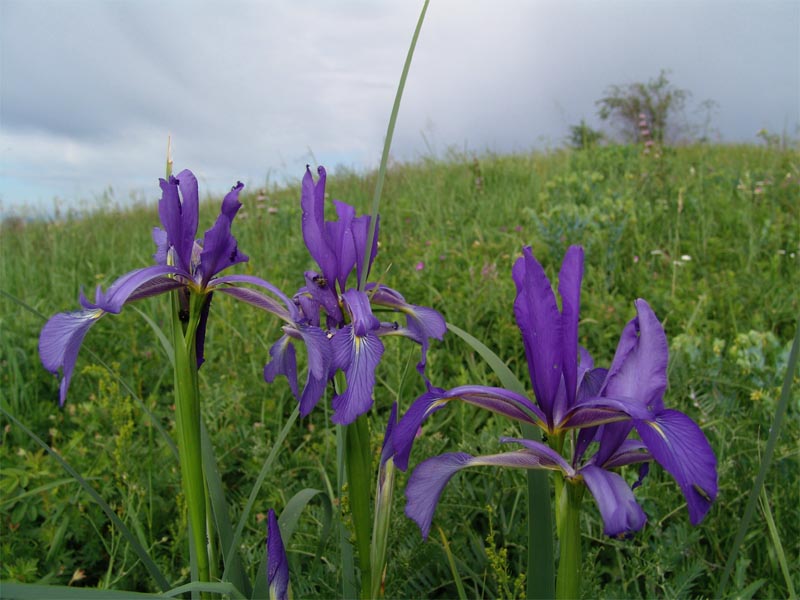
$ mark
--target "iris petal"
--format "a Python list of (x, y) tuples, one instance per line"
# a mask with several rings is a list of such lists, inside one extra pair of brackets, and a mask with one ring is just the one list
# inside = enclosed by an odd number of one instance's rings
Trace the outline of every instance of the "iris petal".
[(333, 351), (333, 365), (344, 370), (347, 386), (346, 390), (333, 398), (332, 404), (334, 411), (332, 422), (339, 424), (349, 424), (371, 407), (373, 402), (372, 394), (375, 382), (375, 370), (383, 354), (384, 346), (378, 337), (371, 333), (361, 336), (354, 334), (354, 325), (348, 325), (336, 333), (331, 340)]
[(293, 395), (299, 400), (299, 396), (297, 376), (296, 353), (290, 337), (285, 335), (275, 342), (270, 349), (268, 354), (273, 358), (264, 368), (263, 374), (265, 381), (272, 384), (278, 375), (282, 375), (286, 377)]
[(577, 368), (578, 352), (578, 330), (581, 287), (583, 271), (584, 252), (580, 246), (571, 246), (567, 251), (563, 260), (559, 276), (558, 288), (562, 303), (561, 321), (563, 337), (562, 353), (563, 371), (566, 395), (566, 410), (573, 406), (576, 400), (576, 394), (578, 387)]
[(580, 469), (587, 486), (595, 499), (604, 522), (604, 534), (611, 536), (616, 536), (637, 531), (643, 527), (646, 521), (646, 516), (634, 496), (632, 490), (621, 476), (617, 474), (593, 465), (589, 465)]
[(561, 379), (563, 364), (561, 346), (563, 335), (561, 319), (551, 285), (542, 267), (533, 256), (530, 247), (524, 247), (523, 257), (519, 258), (514, 265), (512, 273), (517, 290), (517, 294), (514, 304), (514, 312), (518, 326), (521, 332), (531, 379), (537, 402), (548, 417), (548, 425), (552, 425), (553, 407)]
[(277, 600), (289, 600), (289, 577), (288, 562), (277, 519), (274, 510), (270, 509), (268, 513), (267, 524), (267, 579), (269, 588), (270, 598)]
[(315, 183), (308, 167), (302, 182), (301, 198), (302, 218), (302, 229), (304, 241), (311, 255), (320, 267), (324, 277), (335, 280), (337, 272), (335, 255), (326, 236), (324, 221), (324, 204), (326, 173), (323, 167), (318, 168), (319, 180)]
[(243, 187), (243, 183), (238, 183), (226, 196), (223, 202), (220, 213), (211, 229), (207, 230), (204, 235), (200, 260), (199, 270), (201, 275), (200, 284), (201, 288), (205, 288), (213, 277), (223, 270), (233, 265), (243, 262), (247, 262), (249, 258), (239, 251), (237, 241), (231, 232), (232, 219), (241, 206), (238, 200), (238, 195)]
[(654, 457), (676, 480), (686, 498), (691, 521), (694, 526), (702, 521), (717, 495), (718, 490), (716, 460), (714, 453), (701, 429), (690, 417), (676, 410), (666, 409), (657, 414), (653, 419), (636, 422), (636, 428), (642, 440)]

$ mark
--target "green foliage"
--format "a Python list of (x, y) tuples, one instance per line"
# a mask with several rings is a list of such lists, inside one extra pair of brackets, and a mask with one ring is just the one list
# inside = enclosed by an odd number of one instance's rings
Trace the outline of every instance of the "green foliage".
[[(416, 303), (432, 306), (490, 347), (527, 386), (527, 367), (512, 311), (514, 288), (509, 269), (526, 243), (553, 277), (568, 244), (584, 244), (587, 263), (581, 311), (581, 342), (601, 365), (610, 363), (621, 327), (633, 316), (633, 299), (645, 297), (665, 324), (671, 347), (670, 385), (665, 403), (686, 412), (703, 426), (720, 460), (720, 497), (703, 525), (691, 527), (677, 484), (656, 466), (636, 493), (650, 519), (643, 532), (626, 541), (605, 539), (597, 509), (587, 495), (583, 516), (586, 597), (713, 596), (762, 455), (800, 305), (800, 168), (796, 153), (773, 148), (701, 146), (668, 149), (658, 160), (626, 145), (518, 156), (455, 156), (449, 161), (394, 165), (387, 173), (381, 215), (381, 248), (372, 275)], [(171, 370), (159, 340), (134, 310), (104, 318), (87, 336), (64, 410), (57, 407), (57, 383), (39, 364), (36, 346), (43, 320), (0, 294), (0, 402), (89, 479), (177, 586), (188, 581), (181, 569), (188, 561), (177, 464), (171, 451), (131, 393), (135, 393), (169, 432), (174, 426)], [(104, 515), (54, 461), (4, 418), (0, 423), (0, 578), (18, 581), (155, 591), (154, 583)], [(235, 525), (260, 470), (296, 404), (283, 380), (267, 386), (260, 375), (279, 323), (226, 298), (214, 298), (200, 382), (204, 415)], [(0, 287), (46, 315), (75, 308), (78, 288), (106, 285), (125, 272), (149, 264), (156, 211), (151, 205), (116, 211), (106, 207), (84, 216), (4, 225), (0, 237)], [(445, 533), (467, 597), (514, 596), (526, 564), (525, 473), (474, 468), (452, 479), (433, 520)], [(729, 588), (754, 597), (785, 597), (789, 593), (773, 539), (780, 539), (796, 589), (800, 584), (793, 562), (800, 553), (800, 414), (796, 389), (767, 479), (766, 492), (776, 531), (769, 535), (760, 511), (746, 537)], [(253, 579), (263, 557), (264, 517), (269, 506), (281, 510), (302, 489), (328, 490), (335, 486), (336, 434), (325, 402), (307, 418), (294, 424), (257, 495), (240, 543), (246, 574)], [(256, 274), (291, 292), (312, 263), (302, 243), (298, 188), (250, 190), (233, 230), (251, 261), (238, 271)], [(398, 473), (388, 552), (386, 597), (454, 597), (459, 594), (444, 548), (434, 533), (426, 543), (402, 512), (407, 474)], [(334, 597), (338, 592), (339, 547), (334, 534), (320, 547), (326, 505), (312, 500), (298, 522), (288, 549), (295, 597)], [(506, 422), (466, 406), (452, 406), (427, 422), (414, 449), (411, 464), (443, 451), (499, 452), (498, 436), (519, 434)], [(415, 354), (389, 338), (369, 429), (379, 442), (392, 400), (404, 410), (425, 387), (414, 371)], [(500, 383), (481, 357), (452, 333), (429, 349), (428, 369), (433, 384)], [(328, 192), (367, 211), (374, 188), (374, 175), (331, 174)], [(136, 305), (157, 324), (168, 327), (168, 300), (154, 299)], [(89, 349), (111, 364), (131, 390), (93, 362)], [(209, 227), (219, 204), (201, 206), (201, 229)], [(504, 558), (508, 580), (501, 584), (499, 556)], [(484, 507), (493, 506), (491, 524)]]
[[(612, 85), (606, 91), (604, 97), (597, 101), (598, 113), (601, 119), (615, 121), (626, 141), (639, 142), (651, 136), (656, 143), (666, 142), (671, 128), (673, 132), (678, 125), (675, 121), (676, 115), (682, 111), (686, 101), (691, 95), (689, 91), (678, 88), (668, 80), (669, 72), (662, 70), (657, 78), (650, 80), (646, 83), (638, 82), (622, 85)], [(644, 128), (638, 124), (643, 118), (650, 133), (645, 137), (642, 133)]]
[(569, 142), (572, 148), (579, 149), (591, 149), (598, 145), (605, 137), (601, 131), (593, 129), (582, 119), (579, 124), (570, 127)]

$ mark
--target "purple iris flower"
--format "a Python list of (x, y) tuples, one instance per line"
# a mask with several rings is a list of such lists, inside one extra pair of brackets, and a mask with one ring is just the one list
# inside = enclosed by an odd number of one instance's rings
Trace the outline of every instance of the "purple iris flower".
[(277, 518), (273, 509), (269, 509), (268, 513), (267, 554), (267, 578), (270, 600), (287, 600), (290, 596), (289, 590), (290, 584), (287, 558)]
[[(370, 215), (356, 216), (353, 206), (333, 199), (337, 221), (326, 221), (324, 216), (326, 171), (320, 166), (316, 183), (308, 166), (302, 184), (301, 200), (303, 239), (319, 270), (305, 272), (305, 284), (295, 295), (299, 324), (326, 329), (332, 350), (329, 357), (321, 357), (321, 352), (309, 348), (309, 376), (303, 392), (299, 392), (294, 341), (300, 339), (300, 335), (287, 333), (273, 345), (270, 351), (271, 360), (264, 369), (265, 380), (271, 382), (279, 375), (284, 375), (298, 400), (301, 416), (306, 416), (318, 402), (337, 369), (344, 372), (347, 388), (333, 397), (333, 423), (349, 424), (372, 407), (376, 368), (384, 352), (382, 337), (399, 335), (420, 343), (422, 356), (416, 368), (423, 376), (430, 338), (442, 339), (446, 329), (445, 319), (433, 309), (408, 303), (399, 292), (380, 284), (367, 284), (363, 290), (357, 288), (362, 274), (368, 275), (378, 250), (378, 223), (366, 264), (365, 259), (371, 221)], [(405, 315), (405, 324), (377, 318), (375, 312)]]
[[(610, 469), (641, 462), (639, 485), (652, 459), (662, 465), (677, 481), (686, 499), (691, 522), (696, 525), (704, 518), (717, 494), (716, 457), (702, 431), (687, 415), (663, 406), (663, 396), (667, 382), (668, 345), (663, 328), (645, 300), (635, 301), (637, 316), (624, 327), (612, 364), (608, 370), (595, 368), (589, 353), (577, 344), (581, 281), (583, 272), (583, 249), (572, 246), (566, 254), (559, 277), (560, 311), (548, 279), (528, 246), (513, 267), (513, 276), (517, 289), (514, 312), (522, 337), (536, 403), (517, 393), (501, 388), (469, 385), (447, 390), (432, 388), (415, 401), (394, 430), (395, 463), (405, 471), (415, 435), (424, 420), (453, 400), (461, 400), (515, 420), (540, 426), (552, 440), (570, 435), (573, 452), (569, 462), (547, 444), (530, 440), (505, 438), (501, 441), (522, 444), (520, 451), (475, 457), (465, 453), (449, 453), (428, 459), (417, 466), (408, 481), (406, 514), (418, 523), (424, 537), (428, 534), (435, 508), (446, 482), (458, 471), (469, 466), (494, 465), (559, 471), (568, 479), (584, 482), (596, 500), (608, 535), (616, 536), (640, 530), (647, 519), (624, 478)], [(585, 455), (593, 442), (598, 448), (589, 458)], [(634, 429), (640, 439), (628, 439)]]
[[(314, 331), (313, 327), (297, 325), (298, 311), (294, 303), (272, 284), (257, 277), (242, 275), (217, 276), (220, 272), (233, 265), (247, 261), (248, 257), (239, 251), (236, 239), (231, 233), (231, 224), (241, 205), (237, 199), (244, 185), (239, 183), (224, 197), (219, 214), (213, 226), (205, 232), (202, 240), (196, 240), (199, 204), (197, 180), (190, 170), (184, 170), (175, 177), (160, 181), (162, 195), (158, 207), (162, 228), (154, 228), (153, 236), (157, 249), (153, 257), (158, 264), (129, 272), (118, 279), (105, 291), (97, 286), (94, 302), (89, 301), (81, 290), (79, 299), (82, 310), (55, 314), (43, 327), (39, 341), (39, 351), (42, 362), (46, 369), (57, 375), (61, 372), (60, 405), (64, 404), (79, 350), (86, 333), (106, 313), (118, 314), (127, 303), (175, 290), (179, 293), (182, 314), (188, 314), (190, 294), (204, 298), (196, 335), (196, 351), (198, 366), (202, 363), (206, 323), (213, 292), (225, 293), (278, 316), (285, 321), (295, 335), (306, 340), (309, 347), (318, 347), (323, 333)], [(253, 285), (261, 289), (243, 288), (241, 284)]]

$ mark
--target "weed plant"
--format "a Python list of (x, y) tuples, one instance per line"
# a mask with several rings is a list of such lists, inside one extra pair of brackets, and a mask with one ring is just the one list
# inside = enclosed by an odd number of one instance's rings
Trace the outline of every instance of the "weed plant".
[[(642, 532), (625, 541), (603, 537), (601, 518), (591, 502), (583, 513), (584, 597), (714, 596), (752, 485), (780, 390), (800, 303), (800, 157), (796, 151), (740, 146), (697, 145), (646, 156), (634, 145), (508, 156), (453, 156), (390, 166), (383, 194), (380, 250), (372, 273), (485, 342), (526, 382), (525, 360), (512, 312), (514, 290), (509, 271), (522, 246), (529, 243), (552, 279), (569, 244), (583, 244), (587, 263), (581, 310), (581, 344), (592, 349), (598, 364), (609, 364), (621, 328), (634, 315), (633, 299), (644, 296), (662, 320), (671, 344), (670, 383), (665, 403), (689, 414), (704, 430), (719, 459), (720, 494), (707, 519), (696, 529), (689, 525), (680, 491), (663, 471), (654, 470), (636, 493), (650, 519)], [(37, 339), (45, 316), (73, 308), (80, 285), (89, 290), (147, 262), (151, 228), (158, 220), (154, 203), (127, 209), (102, 208), (84, 216), (3, 223), (0, 238), (0, 395), (3, 407), (29, 426), (94, 485), (177, 585), (186, 580), (187, 552), (177, 460), (131, 397), (139, 396), (170, 432), (174, 427), (171, 372), (159, 342), (133, 309), (97, 325), (106, 331), (85, 341), (65, 409), (59, 410), (57, 384), (38, 362)], [(58, 466), (10, 422), (2, 418), (0, 454), (0, 579), (153, 591), (148, 574), (102, 512)], [(386, 597), (454, 597), (457, 591), (436, 525), (445, 532), (468, 597), (517, 597), (525, 564), (524, 474), (510, 470), (488, 470), (454, 479), (444, 493), (427, 543), (395, 503), (386, 586)], [(285, 382), (267, 386), (260, 375), (278, 325), (255, 311), (236, 311), (227, 298), (216, 298), (207, 334), (207, 362), (200, 372), (205, 414), (233, 512), (242, 510), (257, 473), (295, 402)], [(796, 373), (794, 395), (765, 487), (766, 496), (742, 548), (729, 590), (743, 597), (786, 597), (790, 589), (779, 563), (788, 559), (795, 589), (800, 588), (800, 414)], [(291, 278), (312, 266), (301, 237), (299, 187), (244, 190), (235, 233), (263, 277), (285, 290), (302, 283)], [(329, 489), (335, 480), (336, 438), (328, 407), (295, 424), (257, 500), (259, 519), (303, 488)], [(498, 437), (520, 434), (503, 420), (459, 404), (429, 424), (411, 459), (455, 450), (483, 453), (498, 451)], [(337, 593), (338, 544), (330, 537), (314, 570), (323, 509), (311, 505), (288, 547), (295, 597), (330, 597)], [(438, 384), (498, 383), (483, 361), (453, 334), (430, 347), (427, 375)], [(404, 346), (389, 345), (378, 373), (378, 408), (397, 400), (402, 410), (423, 390), (418, 377), (410, 376), (416, 357)], [(340, 170), (329, 178), (329, 193), (367, 211), (376, 177)], [(263, 553), (264, 522), (250, 523), (241, 544), (251, 578)], [(136, 306), (162, 327), (169, 327), (168, 299)], [(218, 200), (201, 206), (201, 230), (211, 223)], [(404, 490), (406, 474), (398, 474), (397, 489)]]

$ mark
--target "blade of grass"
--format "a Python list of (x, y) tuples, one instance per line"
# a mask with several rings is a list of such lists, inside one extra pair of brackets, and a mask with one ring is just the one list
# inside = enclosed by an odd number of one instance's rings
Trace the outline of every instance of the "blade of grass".
[[(205, 423), (201, 419), (201, 438), (203, 457), (203, 464), (213, 516), (221, 548), (229, 548), (233, 539), (233, 529), (230, 517), (229, 507), (225, 497), (224, 490), (213, 448)], [(253, 592), (239, 552), (233, 552), (231, 568), (226, 570), (228, 575), (227, 581), (249, 598)]]
[[(547, 473), (535, 470), (527, 470), (528, 503), (528, 555), (526, 577), (526, 595), (528, 599), (553, 598), (555, 594), (554, 550), (550, 487)], [(485, 360), (499, 378), (503, 387), (521, 394), (526, 395), (524, 387), (509, 368), (494, 352), (473, 336), (453, 324), (447, 323), (448, 329), (463, 339)], [(529, 424), (522, 424), (523, 435), (528, 439), (541, 440), (541, 433), (539, 429)]]
[(781, 570), (789, 592), (789, 599), (796, 600), (797, 596), (790, 573), (784, 550), (772, 513), (765, 489), (762, 488), (760, 496), (760, 503), (765, 519), (767, 523), (768, 529)]
[(425, 0), (413, 35), (400, 78), (388, 125), (378, 173), (371, 211), (372, 216), (364, 256), (364, 265), (358, 285), (358, 289), (364, 289), (372, 247), (376, 232), (378, 211), (394, 130), (407, 77), (417, 42), (430, 0)]
[(228, 568), (232, 561), (232, 557), (240, 541), (243, 530), (250, 516), (254, 504), (261, 486), (286, 438), (292, 426), (298, 417), (299, 413), (299, 406), (296, 406), (283, 427), (273, 445), (269, 455), (263, 464), (238, 523), (232, 539), (224, 555), (224, 561), (225, 567), (222, 578), (224, 580), (228, 578)]
[(800, 345), (800, 320), (797, 321), (796, 331), (790, 354), (784, 379), (781, 394), (770, 429), (765, 451), (742, 518), (721, 579), (716, 595), (718, 597), (723, 597), (741, 545), (747, 532), (755, 510), (758, 499), (771, 463), (772, 458), (789, 401), (794, 374), (797, 368)]
[(81, 486), (100, 507), (106, 515), (118, 529), (161, 589), (165, 591), (169, 589), (169, 583), (146, 551), (134, 535), (111, 508), (88, 482), (68, 463), (45, 442), (29, 429), (20, 421), (0, 406), (0, 411), (32, 440), (52, 456)]
[(462, 600), (466, 600), (467, 596), (462, 582), (456, 566), (454, 558), (449, 545), (442, 528), (437, 526), (439, 531), (443, 546), (457, 590), (459, 599)]

